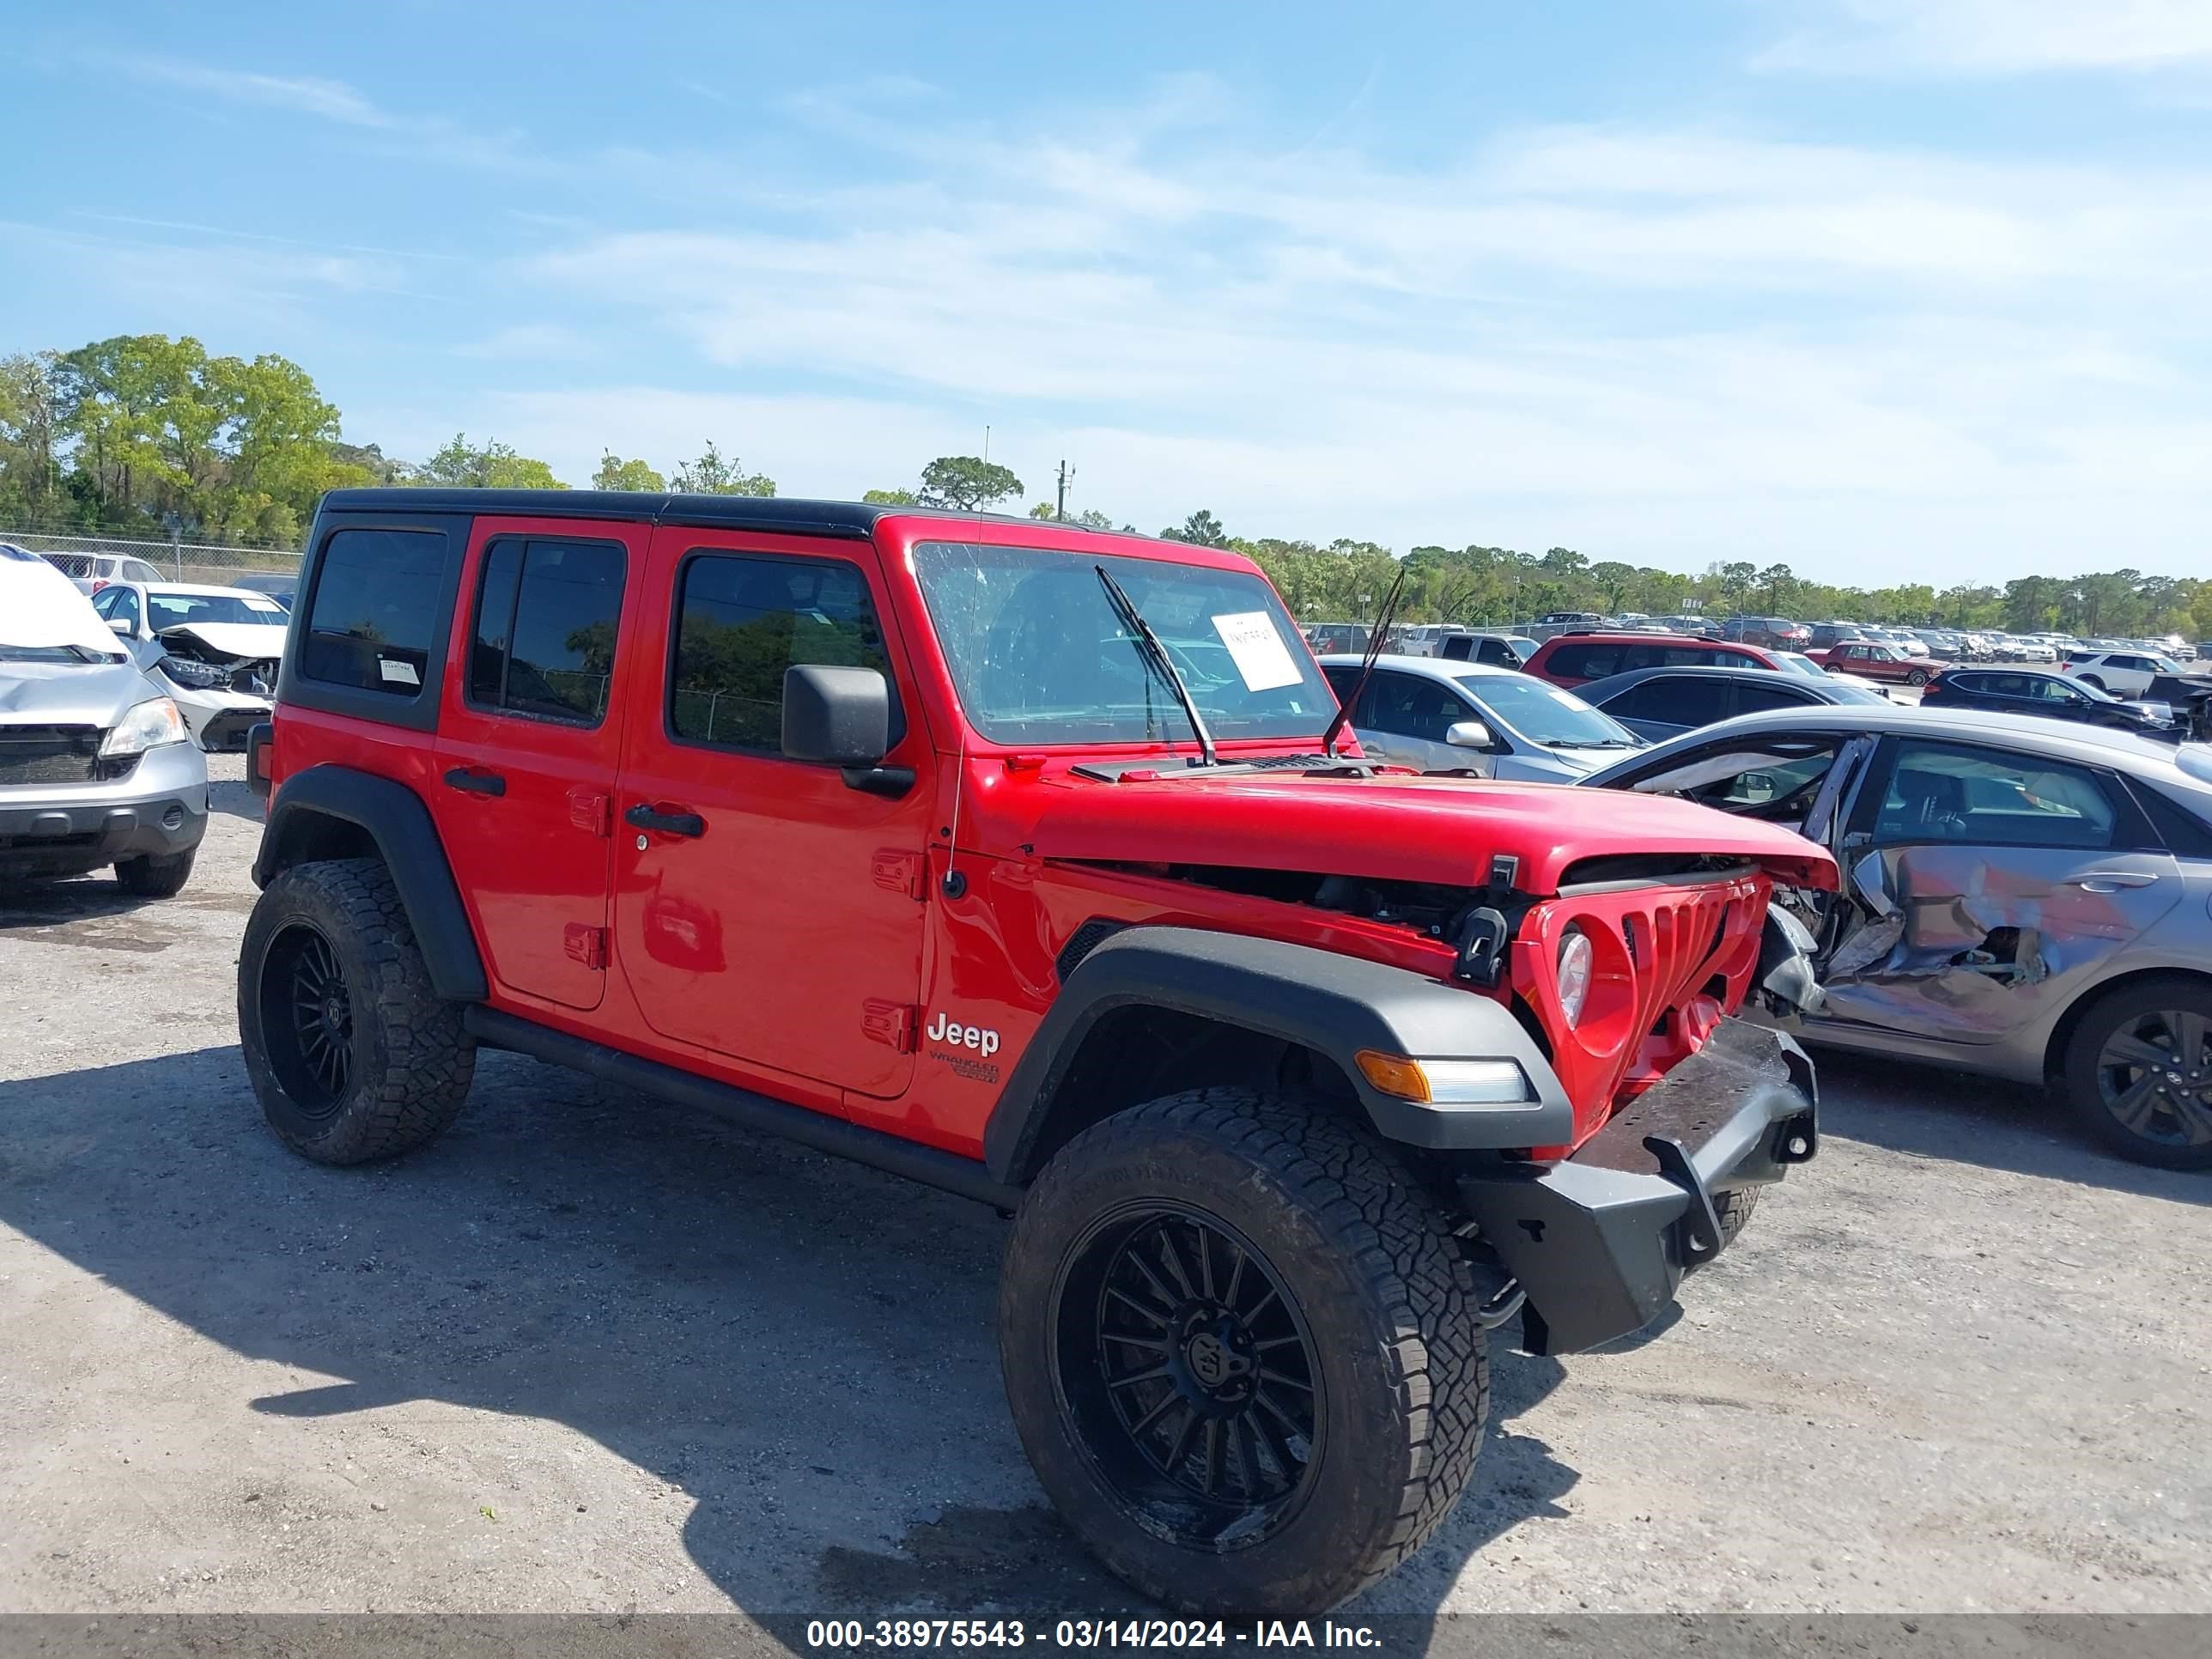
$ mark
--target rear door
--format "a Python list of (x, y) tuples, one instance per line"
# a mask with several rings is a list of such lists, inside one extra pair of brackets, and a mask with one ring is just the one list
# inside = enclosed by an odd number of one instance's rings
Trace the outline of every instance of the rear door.
[[(902, 1093), (912, 1072), (925, 931), (924, 854), (932, 828), (929, 750), (909, 668), (896, 638), (873, 545), (762, 532), (662, 526), (653, 543), (654, 607), (645, 645), (657, 665), (656, 698), (633, 707), (617, 807), (615, 956), (647, 1023), (660, 1035), (762, 1066), (882, 1098)], [(912, 768), (919, 780), (900, 794), (852, 787), (838, 769), (786, 759), (780, 750), (784, 678), (787, 667), (811, 663), (876, 668), (890, 682), (893, 744), (886, 766)]]
[(476, 521), (454, 617), (454, 634), (438, 731), (433, 809), (497, 986), (519, 995), (578, 1009), (597, 1008), (605, 993), (613, 797), (623, 730), (613, 694), (615, 664), (627, 654), (646, 551), (647, 527), (635, 524), (481, 518)]
[(1993, 747), (1917, 738), (1887, 740), (1850, 806), (1839, 848), (1848, 904), (1826, 944), (1825, 1018), (1969, 1045), (1994, 1042), (2076, 997), (2101, 975), (2103, 962), (2141, 935), (2182, 897), (2181, 871), (2118, 778), (2099, 769)]

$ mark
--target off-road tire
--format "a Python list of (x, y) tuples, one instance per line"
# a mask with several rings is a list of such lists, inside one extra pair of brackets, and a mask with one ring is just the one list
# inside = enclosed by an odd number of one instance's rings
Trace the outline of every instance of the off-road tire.
[[(2148, 978), (2110, 992), (2093, 1003), (2076, 1022), (2067, 1042), (2060, 1084), (2067, 1106), (2084, 1128), (2119, 1156), (2152, 1166), (2185, 1170), (2212, 1170), (2212, 1144), (2189, 1145), (2136, 1133), (2118, 1119), (2106, 1103), (2100, 1082), (2100, 1060), (2106, 1042), (2128, 1024), (2154, 1014), (2169, 1012), (2190, 1012), (2212, 1021), (2212, 988), (2201, 979), (2175, 974)], [(2198, 1060), (2198, 1080), (2204, 1079), (2203, 1061)]]
[(1745, 1187), (1728, 1191), (1717, 1195), (1715, 1206), (1721, 1226), (1721, 1244), (1723, 1250), (1735, 1241), (1755, 1211), (1761, 1188), (1758, 1187)]
[[(1452, 1510), (1480, 1451), (1488, 1411), (1486, 1335), (1471, 1317), (1480, 1298), (1445, 1214), (1382, 1142), (1317, 1104), (1249, 1088), (1216, 1087), (1172, 1096), (1130, 1109), (1079, 1134), (1051, 1160), (1024, 1199), (1006, 1252), (999, 1305), (1002, 1367), (1015, 1425), (1040, 1480), (1070, 1527), (1109, 1569), (1148, 1597), (1204, 1617), (1316, 1614), (1361, 1591), (1412, 1555)], [(1133, 1504), (1109, 1482), (1063, 1389), (1059, 1328), (1061, 1287), (1104, 1216), (1160, 1202), (1224, 1223), (1255, 1249), (1313, 1339), (1316, 1432), (1298, 1493), (1255, 1540), (1194, 1544)]]
[(155, 898), (173, 896), (185, 885), (195, 863), (197, 847), (171, 855), (144, 854), (119, 861), (113, 866), (116, 878), (125, 891), (136, 896)]
[[(238, 979), (239, 1024), (248, 1077), (270, 1126), (291, 1149), (316, 1162), (343, 1165), (392, 1157), (420, 1146), (447, 1129), (461, 1109), (472, 1078), (476, 1044), (463, 1027), (460, 1006), (436, 997), (400, 897), (386, 866), (375, 859), (301, 863), (281, 873), (265, 887), (249, 920), (242, 942)], [(282, 953), (304, 935), (325, 940), (343, 977), (351, 1029), (349, 1071), (343, 1088), (324, 1099), (302, 1082), (297, 1057), (283, 1045), (295, 1040), (283, 1024), (284, 987), (266, 982), (283, 972)]]

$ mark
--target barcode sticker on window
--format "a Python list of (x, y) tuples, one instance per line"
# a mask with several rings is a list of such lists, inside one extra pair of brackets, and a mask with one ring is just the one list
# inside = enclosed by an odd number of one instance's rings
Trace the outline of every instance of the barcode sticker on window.
[(1229, 653), (1247, 689), (1255, 692), (1297, 684), (1303, 678), (1267, 612), (1261, 611), (1213, 616), (1209, 619)]

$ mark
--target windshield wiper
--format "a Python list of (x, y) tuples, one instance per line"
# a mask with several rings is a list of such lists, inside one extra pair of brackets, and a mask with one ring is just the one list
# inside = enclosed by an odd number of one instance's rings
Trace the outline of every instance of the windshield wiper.
[(1323, 733), (1322, 747), (1325, 756), (1334, 757), (1334, 742), (1350, 720), (1352, 713), (1370, 682), (1376, 662), (1387, 645), (1390, 628), (1406, 580), (1407, 568), (1401, 564), (1379, 611), (1358, 678), (1349, 695), (1341, 699), (1340, 708)]
[(1202, 751), (1204, 766), (1219, 765), (1212, 738), (1188, 687), (1164, 644), (1138, 611), (1132, 600), (1103, 564), (1093, 567), (1121, 624), (1127, 629), (1174, 690), (1183, 709)]

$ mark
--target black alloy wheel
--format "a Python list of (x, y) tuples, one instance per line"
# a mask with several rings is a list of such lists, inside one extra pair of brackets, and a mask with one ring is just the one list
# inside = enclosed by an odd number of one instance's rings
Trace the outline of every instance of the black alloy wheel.
[(301, 921), (285, 928), (270, 942), (262, 973), (262, 1018), (270, 1063), (287, 1092), (306, 1115), (322, 1118), (336, 1112), (343, 1103), (355, 1070), (355, 1035), (352, 1001), (334, 945), (319, 929)]
[(1056, 1387), (1081, 1429), (1100, 1478), (1130, 1517), (1171, 1542), (1220, 1551), (1259, 1543), (1297, 1510), (1320, 1455), (1320, 1358), (1303, 1316), (1260, 1250), (1227, 1223), (1184, 1205), (1152, 1203), (1130, 1206), (1097, 1221), (1072, 1254), (1054, 1302)]
[(2148, 1144), (2187, 1152), (2212, 1148), (2212, 1017), (2185, 1009), (2153, 1009), (2123, 1019), (2105, 1038), (2096, 1060), (2096, 1085), (2103, 1108), (2120, 1127)]

